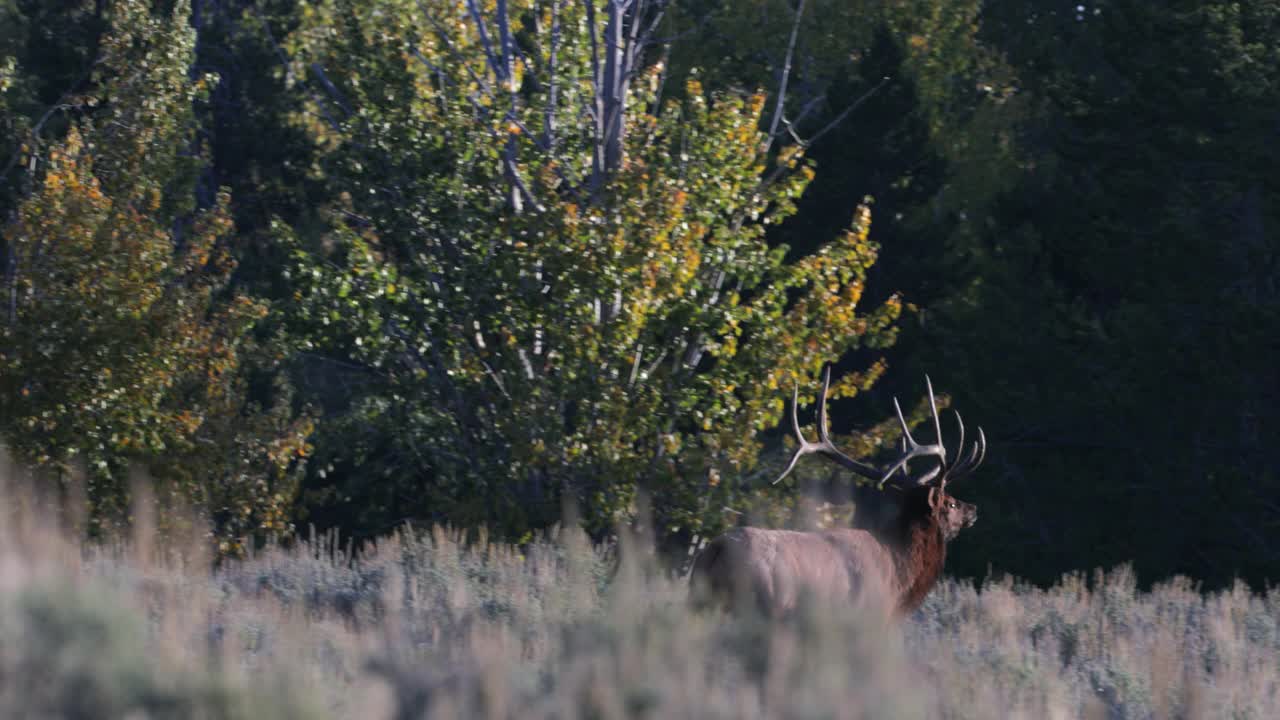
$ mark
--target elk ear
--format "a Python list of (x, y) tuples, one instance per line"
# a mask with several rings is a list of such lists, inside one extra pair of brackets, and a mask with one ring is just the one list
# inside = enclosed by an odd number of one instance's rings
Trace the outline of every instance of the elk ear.
[(943, 494), (941, 488), (937, 486), (929, 487), (927, 499), (930, 510), (936, 510), (939, 502), (940, 502)]

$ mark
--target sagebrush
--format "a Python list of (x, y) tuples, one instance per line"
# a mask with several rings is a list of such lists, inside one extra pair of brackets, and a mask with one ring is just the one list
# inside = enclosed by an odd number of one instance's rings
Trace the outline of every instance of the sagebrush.
[(688, 611), (684, 580), (653, 569), (636, 543), (593, 546), (577, 529), (557, 529), (522, 547), (492, 543), (482, 534), (407, 527), (355, 553), (331, 534), (268, 547), (245, 559), (210, 567), (200, 533), (83, 545), (59, 529), (56, 515), (11, 497), (0, 505), (0, 714), (6, 717), (413, 718), (703, 718), (1267, 717), (1280, 699), (1280, 592), (1254, 593), (1243, 585), (1207, 595), (1182, 578), (1142, 591), (1129, 570), (1066, 577), (1048, 591), (1010, 581), (944, 582), (901, 627), (886, 627), (839, 608), (812, 607), (784, 625)]

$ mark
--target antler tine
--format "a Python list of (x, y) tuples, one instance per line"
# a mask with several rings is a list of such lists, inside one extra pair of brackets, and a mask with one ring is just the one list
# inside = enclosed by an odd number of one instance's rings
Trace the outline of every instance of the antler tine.
[(894, 407), (903, 431), (903, 451), (899, 458), (885, 471), (878, 481), (878, 488), (882, 490), (892, 475), (900, 469), (904, 469), (910, 459), (925, 456), (934, 456), (939, 458), (939, 466), (917, 479), (916, 484), (922, 485), (932, 481), (946, 470), (946, 450), (941, 438), (940, 421), (937, 411), (936, 402), (932, 389), (931, 382), (926, 375), (931, 412), (938, 438), (936, 443), (928, 445), (921, 445), (915, 441), (904, 418), (898, 399), (894, 397)]
[(791, 416), (793, 429), (793, 433), (799, 445), (804, 446), (807, 442), (802, 432), (798, 417), (798, 382), (793, 383), (793, 395), (791, 405)]
[(952, 478), (961, 477), (970, 473), (977, 469), (980, 465), (985, 457), (986, 445), (985, 435), (982, 429), (979, 428), (979, 437), (966, 457), (954, 467), (950, 474)]
[[(965, 431), (963, 420), (959, 412), (953, 409), (953, 413), (955, 417), (959, 432), (959, 439), (957, 444), (958, 454), (956, 464), (946, 468), (945, 456), (937, 471), (944, 473), (940, 484), (944, 485), (951, 480), (962, 475), (967, 461), (972, 459), (972, 455), (966, 460), (963, 455), (964, 451)], [(927, 481), (922, 479), (921, 484)]]
[[(909, 478), (910, 476), (909, 463), (905, 462), (901, 466), (901, 471), (904, 478)], [(900, 438), (899, 447), (901, 452), (905, 454), (908, 449), (906, 438), (905, 436)]]
[(798, 463), (799, 459), (808, 453), (804, 445), (801, 445), (792, 456), (788, 464), (780, 476), (771, 483), (775, 485), (785, 479)]
[[(908, 426), (905, 420), (898, 400), (895, 395), (893, 399), (895, 410), (903, 432), (903, 442), (914, 448), (917, 444), (911, 434)], [(904, 445), (904, 453), (906, 450), (906, 445)]]
[(930, 377), (926, 374), (926, 383), (931, 413), (935, 431), (936, 444), (941, 450), (940, 457), (942, 463), (945, 467), (946, 461), (945, 447), (942, 435), (940, 419)]
[(829, 364), (824, 367), (822, 390), (818, 400), (819, 404), (817, 415), (819, 442), (810, 442), (804, 436), (798, 420), (798, 383), (793, 392), (791, 412), (793, 429), (798, 445), (783, 473), (772, 483), (775, 484), (786, 478), (803, 456), (814, 453), (821, 454), (842, 466), (869, 479), (879, 479), (878, 471), (851, 458), (836, 447), (830, 440), (826, 414), (826, 401), (830, 383), (831, 368)]
[(794, 468), (802, 456), (809, 454), (811, 445), (803, 435), (798, 418), (798, 382), (793, 385), (793, 395), (791, 405), (792, 428), (797, 442), (797, 448), (790, 461), (783, 472), (772, 484), (776, 484), (785, 478)]
[(975, 443), (973, 454), (973, 458), (970, 464), (966, 467), (966, 472), (971, 472), (981, 465), (985, 458), (987, 445), (984, 432), (979, 426), (979, 439)]
[(974, 465), (975, 470), (985, 459), (987, 447), (987, 442), (981, 427), (979, 427), (979, 439), (980, 449), (978, 452), (978, 456)]
[(831, 375), (831, 363), (824, 364), (822, 385), (822, 389), (819, 399), (817, 414), (817, 423), (820, 443), (834, 447), (830, 441), (826, 407)]

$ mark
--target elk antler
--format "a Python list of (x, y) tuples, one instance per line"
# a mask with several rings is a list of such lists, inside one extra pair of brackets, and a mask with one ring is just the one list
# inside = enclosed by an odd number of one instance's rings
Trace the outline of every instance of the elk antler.
[(910, 460), (918, 457), (935, 456), (939, 458), (939, 466), (917, 479), (917, 484), (924, 485), (938, 477), (946, 466), (946, 450), (942, 440), (939, 417), (930, 379), (926, 376), (926, 381), (932, 418), (934, 423), (937, 442), (927, 445), (920, 445), (913, 437), (905, 420), (897, 398), (893, 400), (896, 413), (903, 431), (904, 451), (899, 457), (883, 474), (878, 483), (878, 488), (882, 489), (893, 474), (900, 469), (904, 469)]
[[(947, 481), (953, 480), (968, 474), (975, 470), (982, 462), (985, 457), (986, 445), (985, 434), (980, 426), (978, 430), (979, 438), (974, 444), (968, 456), (958, 460), (947, 472)], [(959, 430), (959, 441), (958, 445), (963, 453), (964, 446), (965, 431), (962, 419), (958, 411), (953, 410)]]
[(936, 436), (936, 443), (920, 445), (911, 434), (896, 397), (893, 403), (903, 432), (901, 455), (883, 471), (852, 459), (834, 446), (830, 439), (826, 414), (826, 402), (829, 389), (831, 368), (829, 364), (824, 367), (822, 389), (818, 401), (817, 421), (819, 437), (818, 442), (809, 442), (801, 431), (798, 418), (798, 384), (794, 390), (791, 409), (792, 426), (798, 446), (786, 468), (773, 484), (780, 482), (793, 470), (802, 456), (817, 453), (866, 478), (877, 482), (878, 489), (882, 489), (895, 473), (901, 470), (906, 478), (910, 478), (907, 466), (910, 460), (922, 457), (938, 457), (938, 465), (914, 480), (915, 485), (924, 485), (935, 481), (941, 486), (978, 468), (985, 456), (986, 443), (983, 431), (979, 428), (979, 437), (968, 455), (964, 456), (964, 425), (959, 413), (955, 413), (960, 432), (960, 458), (953, 464), (948, 465), (946, 449), (942, 439), (941, 426), (931, 382), (926, 374), (926, 381), (932, 418)]
[(871, 466), (858, 462), (841, 451), (830, 441), (826, 412), (826, 402), (830, 383), (831, 365), (824, 366), (822, 391), (818, 400), (817, 421), (819, 441), (815, 443), (807, 440), (802, 433), (798, 418), (798, 384), (794, 387), (791, 408), (791, 415), (793, 430), (798, 446), (786, 468), (773, 484), (780, 482), (794, 469), (800, 458), (808, 454), (817, 453), (870, 480), (879, 480), (882, 474)]

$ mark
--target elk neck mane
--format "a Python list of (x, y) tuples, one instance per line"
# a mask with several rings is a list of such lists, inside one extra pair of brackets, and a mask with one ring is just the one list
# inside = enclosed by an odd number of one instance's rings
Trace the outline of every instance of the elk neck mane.
[(943, 531), (926, 502), (911, 503), (905, 510), (894, 533), (897, 537), (883, 539), (892, 549), (895, 569), (901, 589), (897, 604), (897, 612), (904, 616), (918, 608), (939, 578), (945, 563), (947, 543)]

